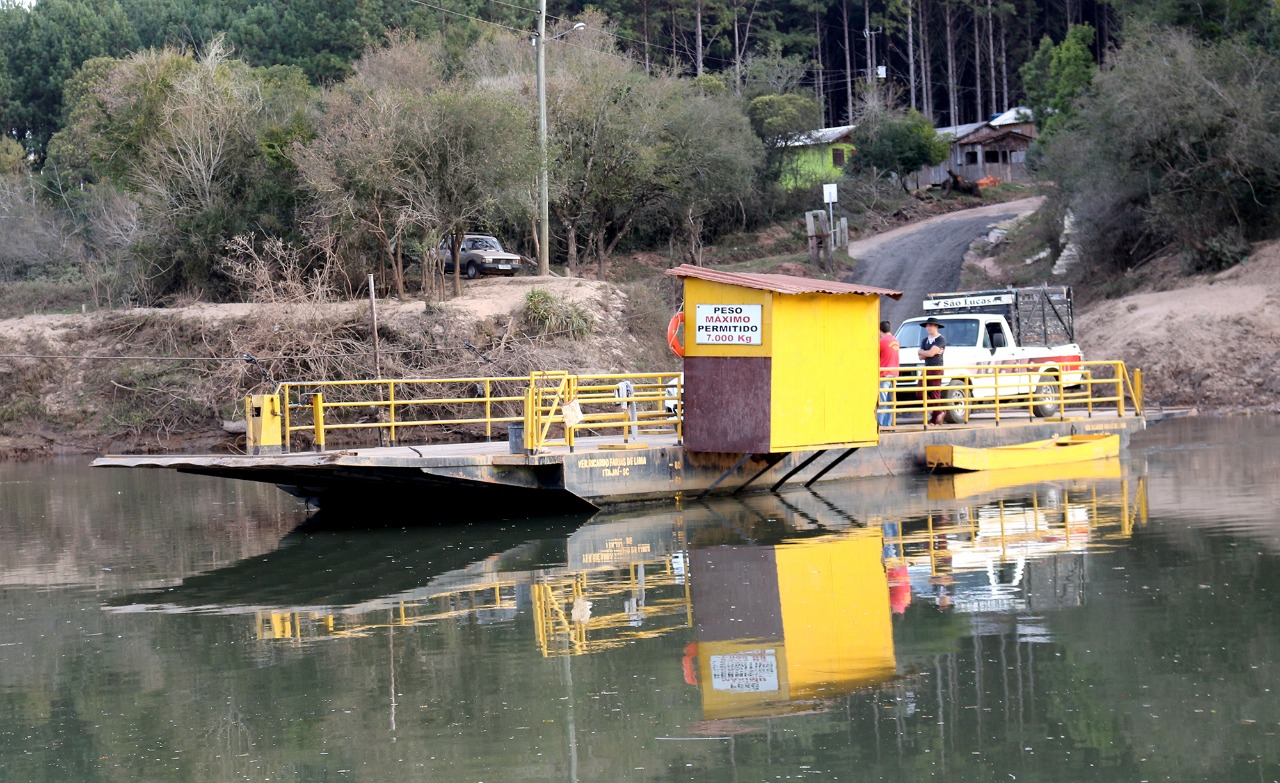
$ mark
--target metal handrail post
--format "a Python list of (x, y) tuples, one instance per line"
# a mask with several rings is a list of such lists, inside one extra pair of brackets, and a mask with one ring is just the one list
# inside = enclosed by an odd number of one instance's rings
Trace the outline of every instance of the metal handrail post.
[(244, 409), (246, 425), (246, 453), (250, 454), (254, 454), (254, 449), (257, 444), (254, 435), (252, 408), (252, 395), (245, 395), (244, 400)]
[(486, 378), (483, 383), (484, 393), (484, 399), (486, 439), (492, 439), (492, 405), (491, 384), (490, 380)]
[(325, 433), (323, 404), (323, 393), (317, 392), (312, 395), (311, 403), (313, 418), (313, 426), (315, 450), (321, 452), (325, 452)]
[(283, 430), (282, 435), (282, 452), (288, 454), (291, 449), (291, 417), (289, 407), (289, 384), (285, 383), (280, 385), (278, 393), (281, 405), (282, 421)]
[(995, 404), (994, 410), (995, 412), (995, 426), (999, 426), (1002, 412), (1001, 397), (999, 389), (1000, 379), (1000, 375), (998, 368), (992, 367), (993, 383), (993, 400)]
[(535, 429), (538, 425), (534, 400), (534, 390), (531, 376), (530, 385), (525, 389), (523, 446), (526, 454), (530, 453), (534, 450), (533, 435)]
[(1142, 415), (1143, 407), (1143, 391), (1142, 376), (1140, 368), (1134, 371), (1132, 384), (1135, 415)]
[(395, 380), (390, 380), (386, 382), (388, 387), (389, 423), (389, 444), (394, 447), (397, 441), (396, 434), (396, 415)]

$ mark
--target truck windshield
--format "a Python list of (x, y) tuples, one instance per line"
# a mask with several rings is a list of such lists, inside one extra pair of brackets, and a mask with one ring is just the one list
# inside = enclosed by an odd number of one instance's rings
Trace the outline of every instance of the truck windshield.
[[(945, 326), (939, 331), (946, 339), (947, 346), (959, 346), (972, 347), (978, 345), (979, 331), (979, 322), (975, 319), (938, 318)], [(903, 323), (896, 335), (901, 348), (918, 348), (927, 334), (920, 320)]]

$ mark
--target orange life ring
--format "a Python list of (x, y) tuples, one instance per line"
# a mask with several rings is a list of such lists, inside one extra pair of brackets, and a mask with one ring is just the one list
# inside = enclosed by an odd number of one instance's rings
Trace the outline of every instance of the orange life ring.
[(667, 331), (667, 343), (672, 352), (679, 357), (684, 358), (684, 350), (679, 337), (679, 329), (685, 322), (685, 312), (682, 310), (675, 313), (670, 320)]

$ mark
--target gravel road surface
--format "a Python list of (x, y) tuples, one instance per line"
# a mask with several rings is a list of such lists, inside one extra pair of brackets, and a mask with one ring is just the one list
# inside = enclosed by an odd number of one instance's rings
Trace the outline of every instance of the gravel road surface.
[(904, 291), (900, 301), (882, 297), (882, 317), (891, 321), (894, 329), (905, 319), (923, 314), (922, 302), (926, 293), (952, 291), (959, 289), (963, 257), (973, 240), (987, 233), (990, 227), (1007, 219), (1032, 212), (1042, 204), (1042, 198), (1031, 198), (945, 214), (851, 243), (849, 255), (859, 260), (856, 268), (844, 281)]

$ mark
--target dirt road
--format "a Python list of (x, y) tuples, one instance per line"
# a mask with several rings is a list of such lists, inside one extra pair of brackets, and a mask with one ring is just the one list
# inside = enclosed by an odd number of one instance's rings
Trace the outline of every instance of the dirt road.
[(926, 293), (956, 290), (959, 286), (963, 257), (973, 240), (986, 233), (990, 226), (1013, 217), (1032, 212), (1040, 206), (1042, 198), (1031, 198), (946, 214), (906, 226), (853, 243), (850, 250), (851, 257), (859, 259), (857, 269), (844, 279), (849, 282), (900, 290), (905, 293), (900, 301), (882, 299), (882, 318), (889, 319), (895, 328), (902, 320), (922, 314), (921, 303)]

